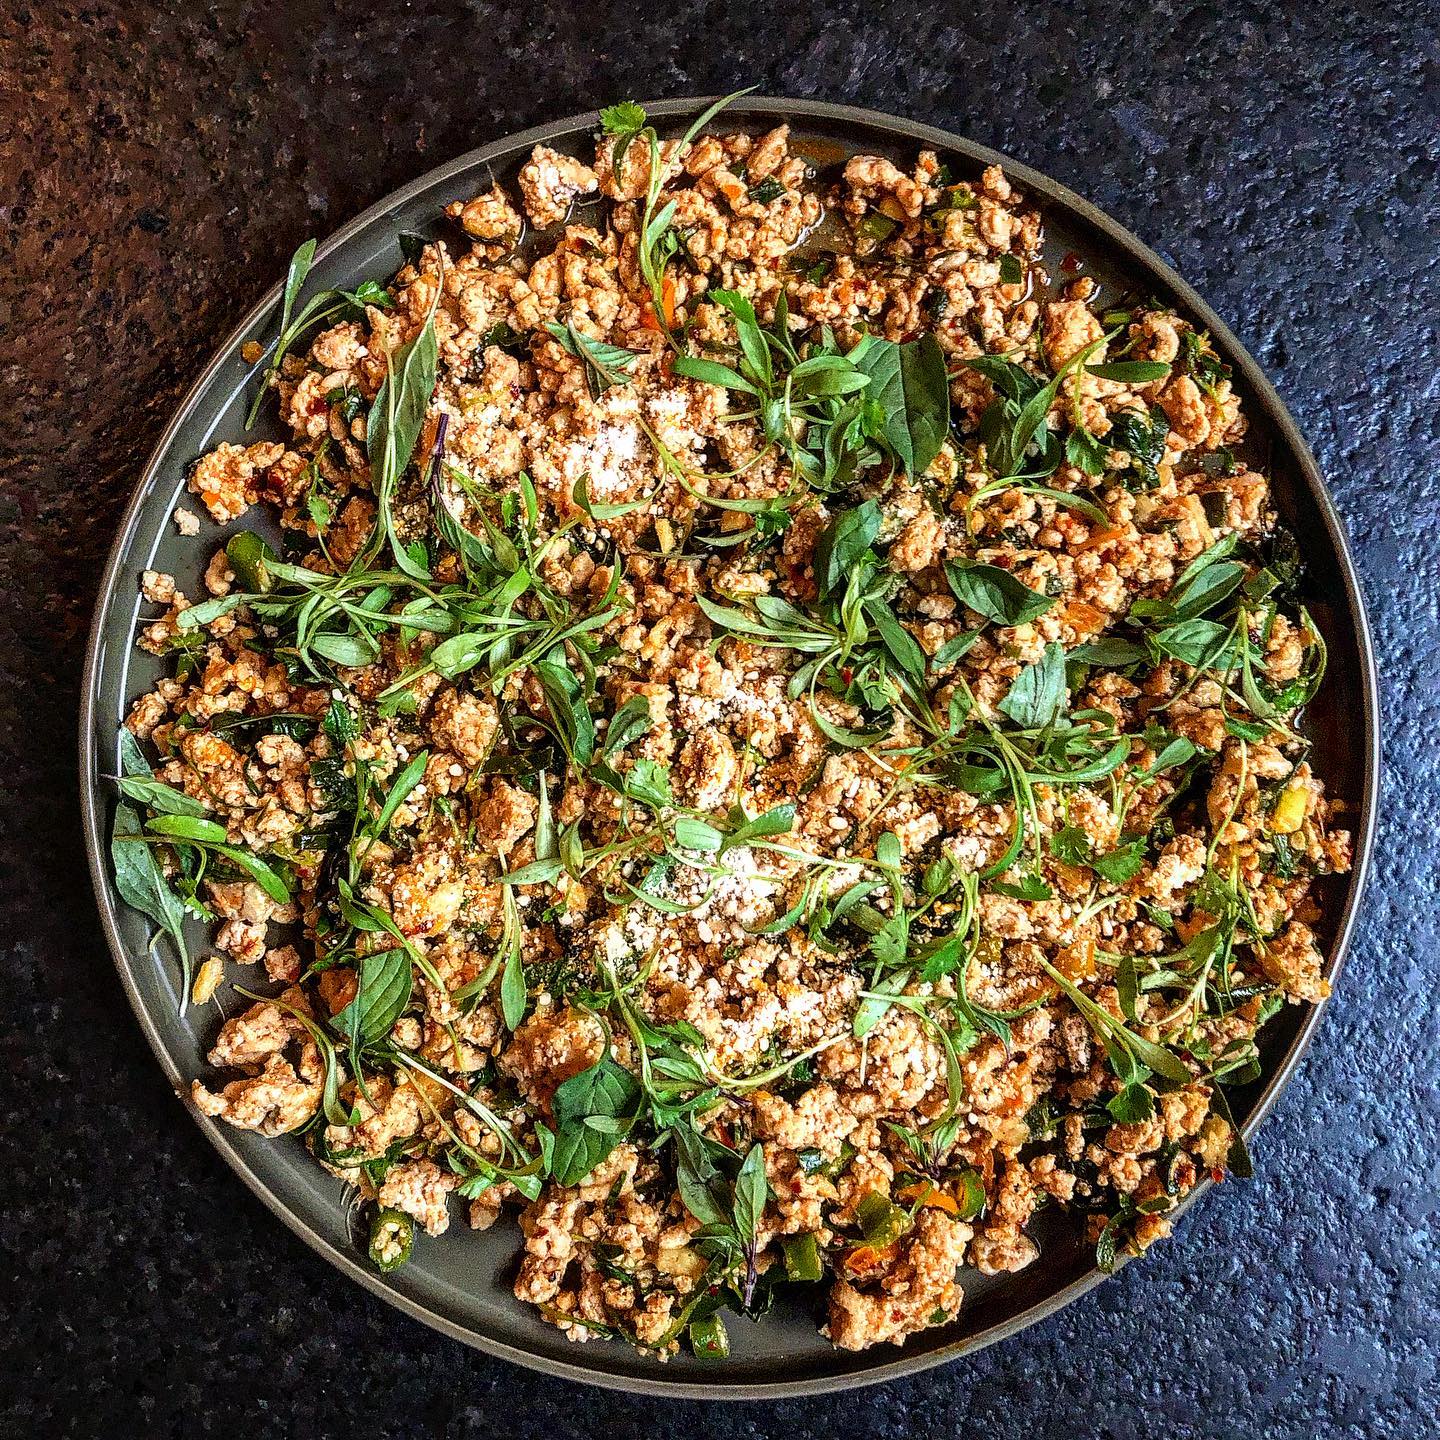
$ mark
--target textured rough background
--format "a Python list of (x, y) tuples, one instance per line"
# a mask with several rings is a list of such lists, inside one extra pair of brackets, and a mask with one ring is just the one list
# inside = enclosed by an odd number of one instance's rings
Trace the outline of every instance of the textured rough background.
[[(0, 1434), (46, 1436), (614, 1434), (1107, 1436), (1416, 1436), (1436, 1433), (1440, 1274), (1434, 1244), (1440, 1026), (1432, 999), (1440, 652), (1435, 314), (1440, 313), (1440, 60), (1434, 4), (1011, 4), (973, 7), (932, 0), (847, 0), (747, 13), (729, 4), (440, 4), (49, 4), (0, 13), (0, 394), (0, 905), (0, 1214)], [(1372, 600), (1386, 694), (1389, 795), (1374, 880), (1349, 970), (1312, 1051), (1257, 1143), (1258, 1179), (1211, 1194), (1155, 1256), (1019, 1339), (918, 1379), (827, 1401), (727, 1408), (634, 1401), (530, 1376), (414, 1326), (334, 1274), (253, 1201), (181, 1116), (129, 1015), (93, 915), (79, 841), (73, 737), (83, 639), (101, 563), (127, 491), (174, 403), (217, 341), (307, 234), (324, 234), (397, 185), (487, 138), (623, 96), (720, 92), (754, 81), (764, 90), (867, 104), (957, 129), (1051, 173), (1132, 226), (1196, 284), (1269, 370), (1314, 445), (1352, 532)]]

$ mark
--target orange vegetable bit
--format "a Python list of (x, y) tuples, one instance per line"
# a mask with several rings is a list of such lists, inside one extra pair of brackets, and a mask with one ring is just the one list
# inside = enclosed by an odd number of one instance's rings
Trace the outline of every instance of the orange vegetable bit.
[(896, 1192), (896, 1198), (905, 1204), (919, 1204), (921, 1208), (936, 1208), (952, 1215), (959, 1214), (959, 1205), (953, 1196), (927, 1182), (920, 1181), (906, 1185)]
[(898, 1247), (893, 1243), (884, 1247), (877, 1247), (867, 1244), (862, 1244), (847, 1252), (843, 1261), (844, 1268), (851, 1274), (862, 1275), (882, 1267), (890, 1262), (894, 1257)]
[(676, 320), (675, 298), (676, 290), (675, 283), (672, 277), (665, 275), (661, 285), (661, 296), (664, 315), (664, 323), (663, 327), (657, 319), (652, 298), (646, 302), (642, 322), (645, 328), (653, 331), (670, 330), (674, 328)]

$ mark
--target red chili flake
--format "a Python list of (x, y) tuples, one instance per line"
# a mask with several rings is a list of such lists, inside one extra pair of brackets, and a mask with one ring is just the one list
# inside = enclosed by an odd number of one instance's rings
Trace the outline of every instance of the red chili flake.
[(1072, 252), (1067, 252), (1060, 262), (1060, 269), (1067, 274), (1075, 274), (1081, 267), (1081, 259)]
[(1210, 1177), (1217, 1184), (1223, 1182), (1225, 1175), (1225, 1171), (1219, 1167), (1211, 1168)]

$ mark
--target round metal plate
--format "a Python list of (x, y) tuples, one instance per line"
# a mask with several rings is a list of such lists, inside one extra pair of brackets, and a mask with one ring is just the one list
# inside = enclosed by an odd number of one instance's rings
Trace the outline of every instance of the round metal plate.
[[(286, 1224), (339, 1269), (417, 1319), (492, 1354), (557, 1375), (639, 1392), (717, 1398), (793, 1396), (892, 1379), (951, 1359), (1013, 1333), (1082, 1295), (1101, 1279), (1072, 1222), (1042, 1213), (1041, 1260), (1014, 1276), (987, 1277), (965, 1271), (966, 1302), (956, 1322), (915, 1336), (903, 1347), (846, 1354), (817, 1335), (815, 1313), (779, 1308), (760, 1324), (732, 1323), (733, 1355), (721, 1364), (681, 1356), (664, 1365), (612, 1342), (572, 1345), (509, 1291), (518, 1247), (511, 1223), (477, 1235), (458, 1220), (444, 1238), (419, 1243), (412, 1264), (385, 1277), (365, 1266), (351, 1239), (340, 1184), (320, 1169), (297, 1140), (268, 1141), (190, 1112), (192, 1117), (239, 1176)], [(833, 163), (854, 152), (883, 153), (908, 166), (918, 148), (933, 147), (960, 178), (997, 162), (1043, 211), (1052, 260), (1070, 251), (1113, 292), (1162, 296), (1208, 332), (1233, 371), (1252, 423), (1245, 456), (1273, 475), (1279, 507), (1309, 560), (1303, 594), (1330, 647), (1330, 673), (1310, 716), (1317, 770), (1343, 805), (1357, 841), (1354, 871), (1325, 888), (1323, 938), (1333, 981), (1351, 933), (1371, 848), (1378, 770), (1378, 716), (1373, 658), (1363, 606), (1345, 538), (1312, 457), (1290, 416), (1249, 355), (1194, 291), (1134, 236), (1072, 193), (1028, 168), (952, 134), (863, 110), (814, 102), (748, 97), (730, 107), (722, 123), (758, 132), (786, 119), (815, 163)], [(107, 837), (113, 795), (104, 778), (117, 770), (117, 728), (132, 699), (155, 682), (160, 667), (133, 646), (140, 610), (136, 578), (147, 567), (174, 573), (189, 594), (223, 530), (205, 523), (198, 539), (182, 539), (171, 521), (189, 462), (222, 440), (239, 440), (253, 381), (239, 353), (244, 341), (272, 339), (281, 305), (278, 283), (223, 343), (158, 443), (126, 512), (104, 578), (87, 658), (81, 731), (81, 782), (87, 845), (100, 912), (123, 984), (156, 1056), (179, 1092), (204, 1070), (203, 1055), (215, 1028), (214, 1009), (200, 1006), (179, 1019), (176, 966), (147, 950), (147, 922), (120, 903), (109, 878)], [(594, 113), (527, 131), (459, 157), (371, 208), (319, 246), (310, 284), (348, 286), (399, 268), (398, 232), (433, 232), (443, 206), (514, 174), (537, 142), (583, 154), (599, 123)], [(1265, 1078), (1231, 1100), (1247, 1134), (1264, 1117), (1306, 1047), (1320, 1014), (1316, 1007), (1289, 1007), (1265, 1032)], [(680, 130), (704, 101), (667, 101), (646, 106), (663, 130)]]

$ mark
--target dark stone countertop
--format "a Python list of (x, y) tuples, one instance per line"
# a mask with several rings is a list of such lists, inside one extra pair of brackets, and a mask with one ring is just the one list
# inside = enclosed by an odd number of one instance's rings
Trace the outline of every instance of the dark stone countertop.
[[(532, 4), (87, 4), (53, 0), (0, 13), (0, 191), (6, 252), (0, 283), (0, 879), (5, 916), (0, 1017), (0, 1434), (19, 1436), (674, 1434), (1093, 1436), (1416, 1436), (1435, 1433), (1440, 1264), (1434, 1247), (1440, 1022), (1433, 998), (1440, 666), (1436, 342), (1440, 297), (1440, 60), (1433, 4), (1029, 3), (969, 7), (928, 0), (827, 0), (801, 7)], [(1310, 1055), (1257, 1141), (1257, 1179), (1223, 1186), (1187, 1217), (1177, 1238), (1062, 1314), (981, 1355), (898, 1384), (832, 1399), (730, 1408), (638, 1401), (539, 1377), (469, 1351), (406, 1320), (332, 1272), (249, 1196), (182, 1115), (129, 1014), (94, 917), (79, 836), (73, 739), (84, 636), (104, 555), (128, 490), (167, 416), (221, 334), (274, 278), (300, 238), (328, 232), (392, 188), (481, 141), (612, 98), (722, 92), (755, 81), (764, 91), (851, 101), (947, 125), (1047, 171), (1134, 228), (1197, 285), (1268, 369), (1316, 449), (1350, 527), (1372, 600), (1387, 709), (1388, 802), (1374, 877), (1350, 966)]]

